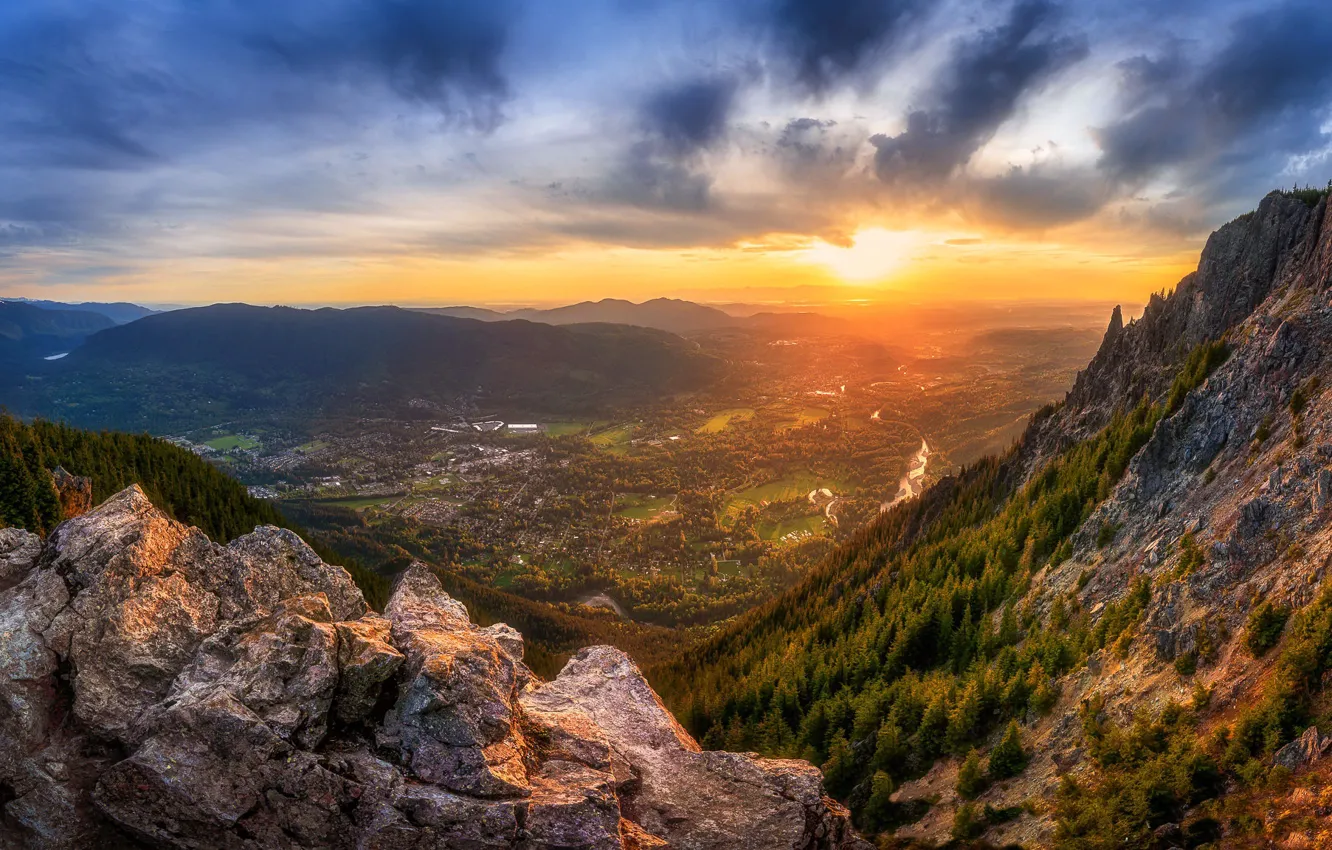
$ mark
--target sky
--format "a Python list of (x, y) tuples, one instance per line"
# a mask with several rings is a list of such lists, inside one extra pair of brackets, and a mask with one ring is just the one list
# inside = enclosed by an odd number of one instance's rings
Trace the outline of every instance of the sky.
[(961, 298), (1141, 300), (1192, 270), (1209, 231), (1251, 208), (1269, 189), (1332, 179), (1332, 5), (1294, 0), (1017, 0), (8, 0), (0, 6), (0, 296), (186, 304), (244, 300), (254, 303), (550, 304), (591, 298), (676, 296), (711, 302)]

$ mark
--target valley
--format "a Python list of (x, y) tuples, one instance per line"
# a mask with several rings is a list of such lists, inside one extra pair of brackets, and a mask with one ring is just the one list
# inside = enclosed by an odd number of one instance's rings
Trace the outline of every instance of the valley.
[[(918, 495), (925, 484), (960, 467), (986, 446), (1006, 445), (1029, 414), (1067, 386), (1098, 331), (1027, 327), (1016, 341), (989, 327), (942, 345), (926, 331), (914, 349), (876, 338), (872, 328), (800, 316), (786, 319), (780, 328), (710, 327), (687, 335), (703, 355), (725, 365), (722, 377), (708, 386), (631, 405), (611, 402), (585, 416), (483, 405), (484, 399), (466, 396), (413, 410), (411, 418), (314, 416), (308, 422), (289, 416), (231, 420), (170, 435), (172, 441), (216, 463), (307, 528), (325, 546), (391, 576), (416, 557), (442, 565), (468, 580), (539, 602), (578, 607), (587, 598), (610, 599), (619, 615), (643, 623), (685, 629), (709, 627), (772, 599), (888, 507)], [(965, 356), (982, 339), (979, 359)]]

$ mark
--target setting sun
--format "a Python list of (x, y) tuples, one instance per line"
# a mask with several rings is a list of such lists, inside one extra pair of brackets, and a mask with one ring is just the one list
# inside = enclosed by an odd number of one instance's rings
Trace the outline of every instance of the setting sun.
[(919, 234), (911, 231), (891, 231), (881, 228), (870, 228), (858, 232), (847, 246), (837, 245), (820, 240), (802, 252), (804, 261), (824, 266), (847, 283), (868, 283), (881, 281), (907, 264), (920, 243)]

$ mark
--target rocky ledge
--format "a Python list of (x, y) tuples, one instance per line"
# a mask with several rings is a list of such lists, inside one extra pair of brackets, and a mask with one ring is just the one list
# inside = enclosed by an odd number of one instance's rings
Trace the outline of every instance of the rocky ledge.
[(820, 773), (808, 763), (702, 750), (665, 709), (631, 659), (611, 647), (585, 648), (549, 683), (524, 667), (522, 636), (507, 626), (476, 627), (423, 564), (404, 572), (383, 615), (371, 612), (345, 570), (325, 564), (292, 532), (264, 527), (223, 547), (160, 513), (136, 486), (57, 528), (46, 541), (15, 529), (0, 531), (0, 848), (451, 848), (562, 848), (869, 848), (851, 831), (846, 811), (822, 794)]

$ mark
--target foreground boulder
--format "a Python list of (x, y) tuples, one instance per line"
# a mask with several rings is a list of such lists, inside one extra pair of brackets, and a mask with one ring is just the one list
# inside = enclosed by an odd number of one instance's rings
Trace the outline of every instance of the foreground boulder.
[(820, 773), (806, 763), (703, 751), (669, 714), (628, 656), (606, 646), (583, 650), (553, 682), (541, 682), (522, 664), (522, 636), (508, 626), (476, 627), (423, 564), (403, 573), (383, 617), (370, 612), (345, 570), (325, 564), (291, 532), (265, 527), (224, 547), (166, 517), (132, 487), (99, 507), (61, 525), (46, 542), (22, 532), (0, 530), (0, 848), (413, 848), (558, 850), (776, 848), (869, 848), (852, 832), (846, 811), (822, 794)]

